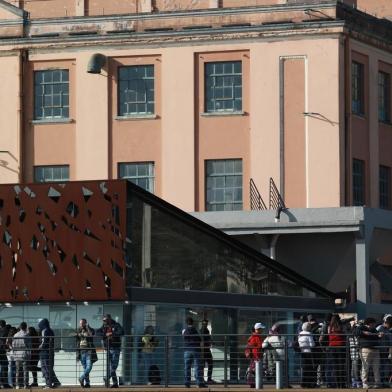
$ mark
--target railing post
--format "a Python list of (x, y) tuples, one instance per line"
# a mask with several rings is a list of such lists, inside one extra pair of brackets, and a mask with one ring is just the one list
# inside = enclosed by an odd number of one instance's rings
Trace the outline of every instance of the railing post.
[(110, 341), (107, 337), (106, 342), (106, 372), (105, 383), (105, 387), (108, 388), (110, 387)]
[(349, 337), (350, 336), (346, 335), (346, 359), (345, 364), (346, 370), (345, 368), (346, 380), (346, 387), (348, 387), (349, 388), (351, 384), (351, 379), (350, 362), (350, 342)]
[(281, 360), (277, 360), (276, 363), (276, 389), (282, 389), (283, 387), (283, 369), (282, 362)]
[(288, 357), (289, 359), (288, 350), (288, 344), (287, 337), (284, 342), (284, 387), (287, 388), (289, 387), (289, 376)]
[(228, 385), (228, 374), (227, 370), (228, 364), (228, 348), (227, 335), (225, 335), (224, 338), (224, 387), (227, 387)]
[(263, 376), (262, 372), (263, 368), (263, 365), (261, 360), (257, 360), (256, 362), (255, 360), (255, 389), (263, 389)]
[(165, 367), (165, 373), (164, 377), (165, 383), (165, 387), (167, 388), (169, 384), (169, 371), (170, 373), (169, 364), (169, 343), (168, 336), (165, 336), (164, 345), (164, 349)]

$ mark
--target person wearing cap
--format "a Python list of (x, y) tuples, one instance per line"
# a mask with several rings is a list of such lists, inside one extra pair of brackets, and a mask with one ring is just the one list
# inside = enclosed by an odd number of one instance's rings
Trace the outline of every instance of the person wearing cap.
[(252, 359), (255, 361), (260, 361), (262, 358), (262, 349), (263, 337), (261, 336), (262, 330), (266, 328), (265, 327), (262, 323), (258, 322), (254, 324), (254, 331), (248, 340), (247, 345), (251, 350), (252, 355)]
[(112, 384), (111, 388), (118, 388), (118, 381), (116, 373), (117, 367), (118, 367), (121, 349), (121, 337), (124, 333), (122, 326), (119, 323), (112, 319), (110, 314), (105, 314), (103, 317), (103, 326), (96, 331), (96, 335), (102, 337), (103, 344), (106, 350), (108, 350), (109, 356), (108, 354), (110, 372), (110, 376), (112, 379)]
[(383, 320), (383, 324), (380, 325), (376, 328), (377, 332), (382, 333), (382, 337), (380, 339), (380, 369), (381, 385), (389, 387), (389, 382), (391, 373), (391, 362), (389, 358), (389, 354), (392, 347), (392, 334), (391, 330), (392, 326), (392, 315), (386, 315)]
[(246, 376), (247, 382), (251, 388), (255, 388), (255, 370), (256, 364), (254, 363), (262, 360), (262, 351), (263, 337), (261, 336), (262, 330), (266, 328), (262, 323), (258, 322), (254, 326), (252, 330), (252, 335), (248, 338), (247, 345), (245, 351), (245, 355), (250, 361), (247, 371), (247, 375)]
[(268, 371), (268, 375), (273, 378), (275, 377), (276, 367), (276, 361), (285, 361), (285, 337), (281, 335), (281, 328), (279, 324), (274, 324), (269, 331), (269, 335), (263, 340), (262, 347), (265, 351), (267, 357)]
[(213, 359), (211, 350), (212, 342), (211, 335), (208, 326), (209, 321), (205, 318), (202, 322), (202, 326), (200, 330), (202, 352), (201, 353), (201, 359), (203, 371), (206, 364), (208, 368), (207, 375), (207, 383), (211, 384), (215, 381), (212, 380), (213, 364)]

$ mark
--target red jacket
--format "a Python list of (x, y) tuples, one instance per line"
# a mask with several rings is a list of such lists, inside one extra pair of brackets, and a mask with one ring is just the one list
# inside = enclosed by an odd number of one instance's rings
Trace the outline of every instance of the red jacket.
[(329, 337), (328, 335), (329, 340), (329, 344), (327, 344), (331, 347), (344, 346), (345, 344), (345, 335), (344, 337), (343, 332), (341, 329), (335, 330), (331, 328), (328, 329)]
[(256, 333), (252, 333), (251, 337), (248, 340), (247, 345), (250, 349), (251, 348), (253, 360), (258, 361), (261, 359), (262, 353), (261, 355), (262, 344), (264, 339), (261, 335)]

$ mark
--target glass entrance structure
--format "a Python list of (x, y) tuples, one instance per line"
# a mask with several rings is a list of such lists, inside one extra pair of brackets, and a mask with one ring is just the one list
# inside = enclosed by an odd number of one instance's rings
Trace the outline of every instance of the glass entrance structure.
[[(302, 313), (321, 315), (334, 309), (334, 294), (306, 279), (295, 272), (202, 222), (126, 180), (98, 181), (0, 186), (0, 254), (1, 258), (0, 317), (16, 327), (22, 320), (33, 326), (44, 316), (50, 320), (56, 335), (65, 338), (59, 341), (57, 350), (67, 350), (68, 338), (74, 333), (80, 318), (86, 318), (94, 329), (102, 324), (102, 315), (108, 313), (123, 325), (126, 335), (142, 334), (145, 328), (151, 324), (159, 335), (180, 335), (186, 316), (192, 316), (197, 323), (207, 317), (213, 334), (248, 334), (254, 322), (263, 322), (268, 327), (277, 322), (285, 326), (285, 333), (293, 333), (295, 321)], [(137, 374), (126, 376), (129, 382), (135, 382)]]

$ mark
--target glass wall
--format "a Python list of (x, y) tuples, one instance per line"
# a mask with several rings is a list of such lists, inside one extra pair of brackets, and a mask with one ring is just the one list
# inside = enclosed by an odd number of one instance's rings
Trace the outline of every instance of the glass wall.
[(128, 211), (128, 219), (132, 245), (129, 249), (132, 273), (128, 286), (135, 286), (147, 288), (159, 288), (185, 290), (196, 290), (245, 294), (255, 294), (312, 297), (316, 297), (315, 293), (311, 292), (258, 260), (254, 259), (217, 237), (203, 231), (196, 226), (184, 221), (162, 209), (152, 206), (142, 201), (135, 196), (131, 196), (131, 201)]

